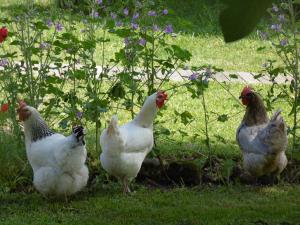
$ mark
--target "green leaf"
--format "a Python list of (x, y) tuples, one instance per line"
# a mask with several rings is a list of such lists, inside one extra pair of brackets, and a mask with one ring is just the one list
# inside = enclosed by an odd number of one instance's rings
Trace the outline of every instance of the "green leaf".
[(169, 135), (171, 134), (170, 130), (164, 127), (162, 127), (158, 130), (158, 134)]
[(74, 70), (74, 75), (76, 79), (81, 80), (82, 80), (86, 79), (85, 72), (86, 71), (80, 70), (76, 70), (75, 72)]
[(68, 120), (64, 119), (63, 120), (59, 122), (59, 127), (63, 128), (61, 129), (66, 129), (68, 126)]
[(11, 42), (10, 45), (20, 45), (22, 43), (18, 40), (15, 40)]
[(219, 115), (217, 120), (221, 122), (224, 122), (228, 120), (228, 115), (226, 114), (221, 114), (223, 115)]
[(47, 25), (46, 27), (46, 24), (40, 21), (36, 22), (35, 21), (34, 25), (36, 29), (41, 30), (45, 30), (49, 29)]
[(183, 62), (188, 61), (190, 60), (192, 55), (191, 54), (188, 50), (183, 49), (180, 47), (176, 45), (173, 45), (171, 46), (174, 54), (177, 58), (183, 61)]
[(117, 83), (113, 86), (109, 92), (110, 97), (112, 97), (114, 99), (124, 98), (126, 93), (125, 94), (125, 90), (122, 84), (120, 83), (122, 82), (119, 82)]
[(223, 10), (220, 15), (219, 20), (224, 38), (225, 42), (231, 42), (236, 41), (243, 38), (251, 32), (255, 27), (266, 12), (267, 8), (269, 8), (274, 0), (224, 0), (222, 1), (229, 6)]
[(257, 48), (257, 51), (261, 51), (267, 48), (264, 46)]
[(192, 122), (193, 121), (193, 117), (191, 113), (187, 111), (184, 111), (184, 112), (180, 114), (181, 120), (184, 125), (188, 125), (187, 124)]
[(88, 50), (95, 49), (96, 48), (96, 44), (95, 41), (91, 40), (84, 40), (83, 42), (82, 40), (82, 45), (83, 49)]
[(233, 79), (238, 79), (238, 75), (234, 74), (229, 74), (229, 77)]

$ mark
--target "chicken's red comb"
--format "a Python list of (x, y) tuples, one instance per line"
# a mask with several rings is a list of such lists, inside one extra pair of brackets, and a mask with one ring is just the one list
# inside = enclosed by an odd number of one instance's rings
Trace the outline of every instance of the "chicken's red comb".
[(19, 107), (20, 109), (26, 106), (27, 106), (26, 102), (24, 101), (19, 101)]
[(241, 93), (241, 96), (243, 96), (249, 93), (253, 92), (253, 89), (249, 86), (248, 85), (244, 87)]
[(168, 95), (165, 91), (159, 91), (156, 93), (163, 95), (165, 100), (167, 99)]

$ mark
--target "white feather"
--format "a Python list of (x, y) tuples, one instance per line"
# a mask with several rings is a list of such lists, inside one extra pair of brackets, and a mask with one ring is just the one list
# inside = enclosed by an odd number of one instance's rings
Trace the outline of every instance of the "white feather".
[(117, 116), (113, 117), (108, 129), (103, 130), (100, 139), (100, 144), (102, 148), (102, 152), (100, 156), (101, 165), (108, 173), (122, 179), (127, 178), (125, 179), (131, 180), (136, 177), (146, 156), (151, 150), (154, 144), (153, 135), (153, 121), (156, 115), (157, 111), (155, 100), (156, 100), (156, 93), (148, 97), (141, 110), (135, 119), (126, 124), (119, 126), (117, 124)]
[(79, 191), (86, 186), (88, 178), (88, 169), (85, 164), (87, 153), (85, 146), (78, 143), (75, 136), (73, 135), (66, 137), (60, 134), (53, 134), (50, 136), (44, 137), (34, 142), (29, 139), (31, 136), (28, 131), (34, 118), (40, 116), (34, 108), (30, 107), (30, 110), (33, 112), (30, 119), (24, 122), (25, 130), (26, 151), (28, 159), (33, 170), (34, 176), (33, 183), (37, 190), (46, 195), (69, 195)]

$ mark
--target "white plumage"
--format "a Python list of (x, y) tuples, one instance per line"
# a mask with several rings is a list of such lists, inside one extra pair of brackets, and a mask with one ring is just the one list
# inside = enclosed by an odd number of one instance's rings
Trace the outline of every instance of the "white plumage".
[(117, 177), (120, 178), (124, 186), (124, 192), (130, 192), (128, 185), (129, 182), (136, 177), (146, 156), (151, 150), (154, 144), (153, 135), (153, 121), (156, 115), (158, 108), (162, 107), (165, 100), (166, 100), (167, 96), (164, 92), (158, 92), (148, 97), (141, 110), (134, 120), (121, 126), (118, 126), (116, 116), (113, 117), (107, 129), (102, 132), (100, 139), (100, 144), (102, 148), (102, 152), (100, 156), (101, 165), (108, 173)]
[(85, 164), (87, 153), (83, 138), (84, 136), (82, 127), (74, 128), (73, 132), (70, 136), (66, 137), (60, 134), (53, 133), (48, 127), (35, 108), (23, 104), (20, 106), (19, 111), (20, 119), (24, 121), (24, 128), (26, 147), (26, 151), (29, 162), (32, 167), (34, 176), (33, 181), (34, 185), (38, 191), (46, 195), (70, 195), (77, 192), (86, 186), (88, 178), (88, 169)]

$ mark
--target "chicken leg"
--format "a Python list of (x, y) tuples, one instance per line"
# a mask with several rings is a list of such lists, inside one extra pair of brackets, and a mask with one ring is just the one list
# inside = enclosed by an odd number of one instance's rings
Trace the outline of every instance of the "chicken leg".
[(125, 194), (129, 194), (131, 191), (129, 187), (129, 181), (126, 177), (124, 178), (123, 179), (123, 193)]

